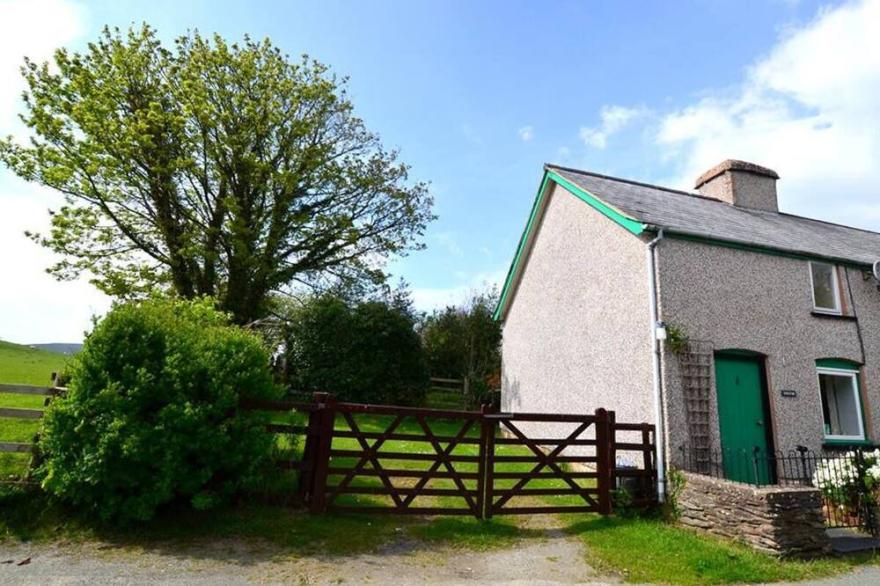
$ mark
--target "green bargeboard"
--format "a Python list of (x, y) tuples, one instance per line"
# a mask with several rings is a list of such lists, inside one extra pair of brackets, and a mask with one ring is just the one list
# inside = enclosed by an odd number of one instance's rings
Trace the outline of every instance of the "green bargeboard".
[[(766, 413), (761, 365), (757, 360), (747, 357), (715, 355), (715, 369), (723, 463), (725, 475), (730, 480), (762, 485), (770, 483), (772, 478), (768, 458), (767, 430), (770, 423)], [(754, 449), (758, 448), (756, 461)]]

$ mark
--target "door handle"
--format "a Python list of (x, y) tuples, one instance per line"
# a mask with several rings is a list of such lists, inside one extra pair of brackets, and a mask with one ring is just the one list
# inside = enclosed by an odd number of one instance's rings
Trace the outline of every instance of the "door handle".
[(757, 426), (762, 427), (763, 427), (764, 423), (763, 420), (757, 420), (756, 423)]

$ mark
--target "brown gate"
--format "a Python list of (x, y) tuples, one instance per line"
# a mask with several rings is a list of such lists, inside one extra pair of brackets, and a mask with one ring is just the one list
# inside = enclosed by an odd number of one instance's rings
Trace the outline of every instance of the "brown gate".
[[(519, 413), (489, 413), (487, 406), (480, 411), (443, 410), (336, 402), (329, 394), (315, 394), (315, 403), (288, 405), (309, 415), (308, 426), (269, 426), (275, 432), (304, 432), (307, 438), (300, 462), (280, 462), (281, 467), (300, 470), (300, 490), (311, 511), (380, 512), (415, 514), (469, 515), (485, 519), (495, 515), (572, 512), (611, 513), (616, 495), (625, 494), (627, 506), (648, 506), (655, 502), (654, 429), (653, 425), (615, 423), (614, 413), (601, 409), (590, 415)], [(277, 411), (283, 404), (272, 404)]]

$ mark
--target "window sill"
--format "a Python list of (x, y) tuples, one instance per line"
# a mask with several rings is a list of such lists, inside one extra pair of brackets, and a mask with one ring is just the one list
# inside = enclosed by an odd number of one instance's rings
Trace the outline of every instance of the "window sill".
[(875, 444), (869, 440), (833, 440), (825, 439), (822, 444), (823, 448), (836, 449), (844, 449), (856, 447), (871, 447)]
[(813, 317), (830, 319), (842, 320), (847, 321), (857, 321), (857, 317), (852, 315), (838, 314), (825, 312), (814, 310), (810, 312)]

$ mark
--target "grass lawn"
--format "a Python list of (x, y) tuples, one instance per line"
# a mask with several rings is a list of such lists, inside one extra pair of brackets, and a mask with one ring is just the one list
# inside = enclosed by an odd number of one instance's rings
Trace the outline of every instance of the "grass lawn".
[[(48, 386), (52, 372), (59, 372), (70, 357), (64, 355), (0, 341), (0, 383)], [(29, 443), (39, 429), (39, 421), (0, 417), (0, 441)], [(23, 475), (26, 471), (30, 456), (26, 454), (0, 452), (0, 480)], [(8, 407), (42, 409), (45, 396), (0, 393), (0, 407)]]
[(587, 549), (587, 561), (595, 568), (619, 574), (628, 582), (692, 585), (794, 581), (819, 578), (843, 572), (861, 564), (880, 564), (880, 557), (873, 554), (812, 560), (783, 560), (757, 552), (743, 545), (700, 534), (656, 520), (612, 517), (604, 518), (594, 515), (579, 515), (572, 518), (566, 531), (582, 540)]

